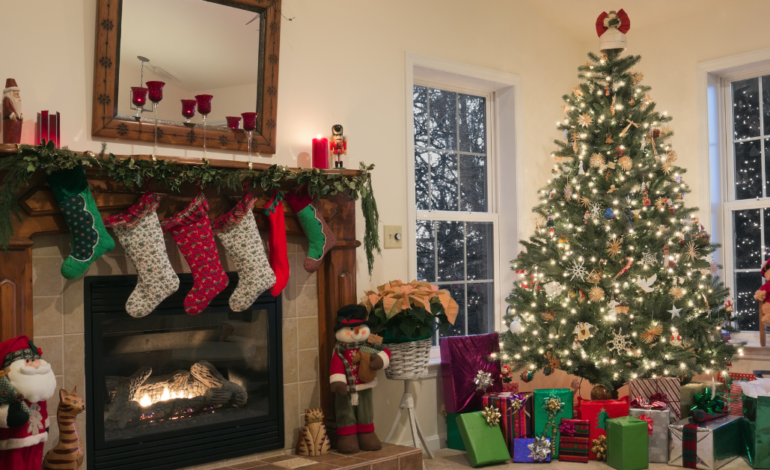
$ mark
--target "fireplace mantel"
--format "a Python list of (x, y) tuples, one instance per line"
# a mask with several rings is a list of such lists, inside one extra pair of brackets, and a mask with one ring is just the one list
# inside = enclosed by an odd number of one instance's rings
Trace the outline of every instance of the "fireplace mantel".
[[(19, 220), (14, 218), (14, 237), (7, 252), (0, 251), (0, 341), (23, 334), (33, 338), (32, 271), (32, 249), (34, 236), (48, 234), (69, 233), (68, 229), (42, 171), (31, 178), (28, 186), (22, 188), (17, 196), (22, 209)], [(340, 195), (321, 199), (322, 214), (337, 238), (337, 244), (325, 257), (318, 274), (319, 377), (328, 377), (331, 358), (335, 341), (333, 329), (336, 311), (344, 305), (356, 302), (356, 250), (361, 244), (355, 237), (355, 201)], [(89, 185), (102, 217), (121, 212), (137, 201), (143, 191), (122, 185), (96, 174), (96, 170), (87, 170)], [(167, 191), (162, 184), (151, 184), (150, 189), (165, 196), (158, 213), (161, 219), (182, 209), (199, 190), (194, 185), (184, 184), (179, 193)], [(203, 189), (211, 207), (210, 217), (215, 218), (230, 210), (241, 197), (240, 193), (225, 189), (219, 193), (213, 188)], [(287, 235), (304, 235), (297, 218), (289, 206), (284, 202)], [(320, 383), (320, 395), (323, 411), (328, 418), (334, 416), (333, 404), (329, 397), (329, 382), (322, 379)], [(259, 197), (254, 209), (258, 224), (263, 230), (268, 222), (261, 211), (269, 197), (257, 190), (252, 190)], [(213, 168), (249, 169), (249, 163), (222, 160), (209, 160)], [(177, 157), (156, 157), (189, 165), (203, 165), (203, 160)], [(0, 158), (16, 155), (16, 144), (0, 144)], [(361, 174), (354, 170), (328, 170), (351, 177)], [(152, 159), (151, 155), (118, 155), (117, 158)], [(267, 169), (271, 164), (254, 164), (250, 167), (255, 170)]]

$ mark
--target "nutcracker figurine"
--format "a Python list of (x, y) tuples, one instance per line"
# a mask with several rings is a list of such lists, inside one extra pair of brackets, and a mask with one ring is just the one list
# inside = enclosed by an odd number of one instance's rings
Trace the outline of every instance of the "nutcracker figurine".
[(344, 169), (341, 159), (341, 155), (347, 155), (347, 145), (346, 138), (343, 134), (343, 126), (338, 124), (337, 124), (332, 127), (332, 135), (329, 144), (331, 153), (336, 156), (335, 169)]

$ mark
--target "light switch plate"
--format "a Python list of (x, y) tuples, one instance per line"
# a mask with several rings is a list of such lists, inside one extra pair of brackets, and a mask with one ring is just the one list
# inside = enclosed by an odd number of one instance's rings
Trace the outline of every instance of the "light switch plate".
[(398, 225), (384, 225), (384, 249), (401, 249), (403, 246), (403, 235), (402, 226)]

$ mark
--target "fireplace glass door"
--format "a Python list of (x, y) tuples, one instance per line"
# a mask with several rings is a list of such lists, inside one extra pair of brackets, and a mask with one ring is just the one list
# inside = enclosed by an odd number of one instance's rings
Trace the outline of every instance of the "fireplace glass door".
[[(85, 284), (89, 325), (87, 345), (90, 349), (88, 381), (90, 410), (89, 451), (99, 469), (173, 468), (276, 448), (283, 447), (281, 390), (280, 301), (267, 294), (243, 312), (232, 312), (227, 303), (238, 278), (233, 274), (228, 288), (213, 301), (207, 310), (194, 317), (185, 313), (181, 303), (193, 284), (189, 276), (182, 275), (180, 289), (145, 318), (133, 318), (125, 313), (124, 305), (135, 284), (131, 276), (88, 277)], [(160, 460), (147, 459), (152, 454)]]

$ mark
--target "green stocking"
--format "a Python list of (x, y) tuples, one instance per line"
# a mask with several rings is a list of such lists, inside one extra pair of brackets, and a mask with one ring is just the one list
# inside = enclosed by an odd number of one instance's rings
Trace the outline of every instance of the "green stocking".
[(71, 252), (61, 267), (61, 274), (68, 279), (76, 279), (82, 276), (88, 269), (91, 263), (97, 259), (103, 254), (113, 249), (115, 244), (105, 228), (89, 188), (83, 167), (72, 168), (49, 175), (47, 180), (53, 192), (72, 235)]

